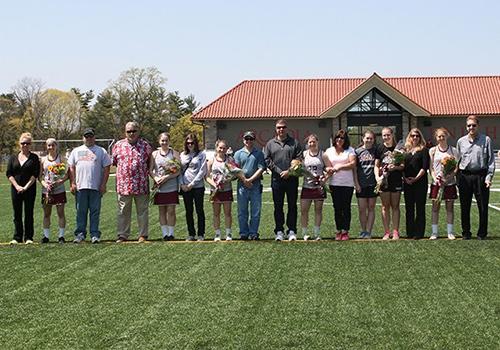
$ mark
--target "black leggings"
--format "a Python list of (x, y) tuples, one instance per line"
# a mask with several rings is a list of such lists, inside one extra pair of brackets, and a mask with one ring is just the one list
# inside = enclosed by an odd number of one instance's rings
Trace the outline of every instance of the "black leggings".
[[(34, 207), (36, 195), (36, 187), (34, 185), (25, 192), (18, 195), (17, 191), (11, 186), (11, 196), (14, 215), (14, 220), (15, 230), (13, 238), (18, 242), (22, 242), (26, 240), (33, 240), (34, 234)], [(24, 226), (23, 223), (23, 203), (24, 205)]]
[(427, 179), (424, 181), (417, 182), (411, 185), (405, 184), (404, 187), (404, 193), (406, 217), (406, 233), (408, 238), (423, 238), (424, 236), (426, 224), (426, 211), (427, 185)]
[(351, 202), (354, 189), (353, 187), (343, 186), (330, 186), (331, 194), (333, 203), (335, 220), (336, 226), (337, 231), (346, 230), (344, 231), (349, 231), (350, 227), (351, 217)]
[(200, 188), (194, 188), (187, 192), (182, 192), (186, 213), (186, 220), (188, 231), (188, 236), (196, 236), (196, 232), (194, 224), (194, 207), (196, 207), (197, 220), (198, 224), (198, 236), (205, 236), (205, 225), (204, 202), (204, 187)]

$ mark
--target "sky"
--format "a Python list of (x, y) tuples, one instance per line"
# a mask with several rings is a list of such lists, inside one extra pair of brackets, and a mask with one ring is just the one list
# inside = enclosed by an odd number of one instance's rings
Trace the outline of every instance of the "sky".
[(440, 0), (400, 1), (385, 0), (369, 1), (269, 0), (156, 1), (152, 0), (132, 1), (99, 0), (71, 1), (50, 0), (44, 1), (0, 1), (0, 93), (8, 93), (19, 80), (26, 77), (40, 79), (46, 88), (65, 90), (75, 87), (99, 93), (123, 72), (132, 67), (144, 68), (154, 66), (167, 78), (166, 88), (170, 91), (179, 91), (182, 97), (193, 94), (203, 107), (243, 80), (252, 79), (330, 78), (369, 77), (374, 71), (383, 77), (424, 76), (500, 75), (500, 1), (492, 0), (484, 1)]

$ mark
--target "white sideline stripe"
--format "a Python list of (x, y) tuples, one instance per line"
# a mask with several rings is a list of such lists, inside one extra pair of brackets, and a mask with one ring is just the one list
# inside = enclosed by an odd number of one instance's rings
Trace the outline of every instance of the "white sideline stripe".
[[(498, 211), (500, 211), (500, 207), (498, 207), (492, 204), (498, 204), (496, 203), (489, 203), (488, 205), (489, 207)], [(477, 202), (473, 197), (473, 201), (477, 203)]]

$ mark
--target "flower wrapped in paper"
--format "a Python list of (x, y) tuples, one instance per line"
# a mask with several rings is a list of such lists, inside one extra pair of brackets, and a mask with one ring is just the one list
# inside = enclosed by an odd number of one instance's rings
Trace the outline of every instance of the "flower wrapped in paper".
[(439, 188), (437, 197), (432, 200), (439, 203), (442, 199), (447, 180), (450, 176), (450, 175), (454, 174), (456, 168), (458, 163), (454, 156), (448, 155), (441, 160), (441, 170), (439, 174), (437, 174), (436, 181), (436, 185)]
[(405, 157), (405, 153), (401, 150), (396, 150), (396, 148), (393, 152), (389, 151), (385, 153), (381, 163), (382, 163), (379, 172), (379, 178), (375, 187), (374, 191), (377, 195), (381, 190), (382, 188), (386, 188), (388, 185), (389, 166), (392, 165), (397, 166), (401, 166), (404, 162)]
[(313, 179), (312, 183), (326, 193), (330, 192), (329, 188), (325, 182), (325, 178), (323, 174), (317, 174), (312, 172), (305, 167), (302, 161), (295, 159), (291, 161), (291, 165), (289, 169), (289, 176), (299, 177), (303, 176), (308, 178)]
[(57, 164), (47, 166), (48, 171), (45, 177), (45, 180), (47, 192), (43, 201), (47, 204), (49, 204), (49, 196), (54, 188), (56, 182), (62, 179), (66, 176), (66, 165), (63, 163), (55, 163)]
[(224, 167), (220, 170), (211, 174), (211, 177), (216, 186), (216, 187), (211, 190), (210, 199), (212, 202), (215, 197), (217, 193), (223, 188), (225, 184), (237, 178), (242, 177), (244, 172), (234, 160), (229, 156), (224, 163)]
[[(175, 174), (179, 172), (181, 168), (181, 164), (179, 160), (175, 158), (173, 159), (167, 160), (164, 164), (160, 166), (158, 170), (156, 175), (161, 177), (166, 176), (171, 174)], [(159, 184), (155, 182), (152, 187), (150, 193), (150, 204), (154, 204), (154, 199), (160, 188), (162, 184)]]

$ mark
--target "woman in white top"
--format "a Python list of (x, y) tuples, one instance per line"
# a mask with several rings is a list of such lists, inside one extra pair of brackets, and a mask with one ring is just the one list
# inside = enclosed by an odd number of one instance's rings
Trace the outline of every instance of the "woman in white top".
[(320, 240), (320, 229), (322, 218), (323, 203), (326, 196), (323, 186), (325, 184), (327, 174), (324, 159), (324, 153), (319, 148), (319, 143), (317, 135), (311, 134), (306, 139), (307, 148), (303, 153), (303, 164), (307, 172), (304, 178), (300, 197), (301, 211), (301, 216), (302, 232), (305, 242), (311, 237), (308, 233), (308, 226), (309, 210), (312, 202), (314, 201), (315, 215), (314, 230), (314, 240)]
[(215, 147), (216, 152), (213, 159), (209, 160), (206, 180), (212, 187), (215, 193), (212, 197), (213, 217), (213, 225), (215, 232), (214, 241), (221, 241), (221, 235), (220, 222), (221, 206), (224, 210), (226, 235), (226, 241), (232, 241), (232, 218), (231, 207), (233, 200), (232, 188), (231, 181), (224, 178), (225, 174), (227, 174), (226, 163), (229, 157), (226, 155), (227, 149), (227, 144), (225, 140), (217, 140)]
[(327, 172), (332, 175), (329, 183), (333, 202), (337, 232), (334, 240), (349, 240), (349, 233), (351, 217), (351, 202), (355, 184), (354, 180), (356, 163), (356, 157), (354, 149), (350, 145), (349, 138), (346, 131), (341, 129), (335, 134), (333, 142), (333, 146), (329, 148), (325, 151), (325, 159)]
[(46, 141), (47, 156), (41, 158), (40, 174), (39, 179), (42, 186), (42, 204), (44, 213), (43, 222), (43, 234), (42, 243), (49, 243), (49, 238), (51, 221), (52, 205), (56, 206), (59, 227), (58, 238), (58, 243), (65, 243), (65, 237), (64, 239), (66, 223), (65, 212), (65, 204), (67, 201), (64, 182), (70, 177), (65, 164), (65, 169), (63, 173), (58, 174), (53, 169), (64, 163), (63, 157), (59, 154), (57, 140), (49, 137)]
[(446, 204), (447, 220), (447, 229), (448, 239), (455, 240), (453, 223), (454, 221), (454, 200), (458, 198), (457, 194), (456, 181), (455, 175), (457, 171), (457, 167), (451, 173), (446, 176), (443, 173), (443, 169), (442, 160), (446, 158), (451, 157), (458, 159), (458, 153), (455, 147), (448, 144), (447, 140), (450, 134), (445, 128), (439, 128), (434, 131), (434, 136), (438, 144), (429, 150), (430, 160), (430, 173), (432, 177), (432, 181), (430, 194), (430, 198), (433, 199), (432, 212), (432, 232), (430, 238), (433, 240), (438, 238), (438, 225), (440, 205), (440, 201), (436, 200), (441, 190), (442, 192), (442, 199), (444, 199)]
[(163, 132), (159, 136), (158, 140), (161, 147), (152, 153), (150, 167), (150, 175), (155, 182), (155, 186), (159, 187), (154, 199), (154, 204), (159, 206), (159, 220), (163, 238), (166, 242), (174, 239), (174, 229), (176, 222), (176, 207), (179, 203), (178, 192), (178, 179), (181, 169), (177, 169), (175, 172), (167, 171), (169, 162), (176, 160), (180, 163), (180, 157), (178, 152), (169, 147), (170, 136), (167, 132)]

